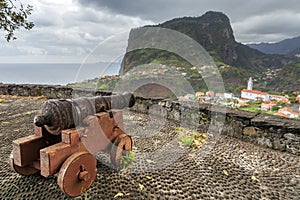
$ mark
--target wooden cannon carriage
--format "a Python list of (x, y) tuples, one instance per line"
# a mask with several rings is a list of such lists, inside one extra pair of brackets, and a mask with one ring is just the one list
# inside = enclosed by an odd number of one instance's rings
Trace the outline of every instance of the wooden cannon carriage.
[(117, 109), (128, 107), (132, 107), (135, 101), (132, 94), (127, 94), (108, 96), (104, 97), (80, 98), (72, 100), (47, 100), (43, 106), (42, 113), (34, 118), (35, 128), (35, 134), (22, 138), (13, 141), (13, 150), (10, 157), (11, 168), (18, 173), (27, 176), (40, 172), (41, 176), (48, 177), (52, 175), (57, 176), (57, 181), (60, 188), (63, 192), (70, 196), (77, 196), (88, 189), (93, 183), (97, 173), (95, 153), (102, 151), (110, 153), (111, 162), (117, 169), (120, 165), (120, 157), (129, 153), (132, 149), (132, 142), (131, 137), (124, 132), (122, 111)]

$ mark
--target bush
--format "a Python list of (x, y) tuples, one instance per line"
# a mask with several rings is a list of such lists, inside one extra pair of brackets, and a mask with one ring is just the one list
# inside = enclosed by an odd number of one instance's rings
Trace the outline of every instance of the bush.
[(279, 106), (273, 106), (271, 110), (271, 111), (275, 112), (279, 110)]

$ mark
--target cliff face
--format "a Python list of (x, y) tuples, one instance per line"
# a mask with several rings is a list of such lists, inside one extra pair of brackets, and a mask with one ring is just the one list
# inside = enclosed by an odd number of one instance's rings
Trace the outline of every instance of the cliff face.
[(228, 17), (222, 13), (210, 11), (200, 17), (187, 17), (178, 19), (174, 19), (157, 26), (164, 28), (175, 30), (185, 34), (189, 36), (195, 40), (200, 44), (213, 56), (218, 60), (220, 60), (226, 63), (230, 64), (237, 60), (237, 55), (236, 46), (237, 46), (230, 23), (230, 21)]

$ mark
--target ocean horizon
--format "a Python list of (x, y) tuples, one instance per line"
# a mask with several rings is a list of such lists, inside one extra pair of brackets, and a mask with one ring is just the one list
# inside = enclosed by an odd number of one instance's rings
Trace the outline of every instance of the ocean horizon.
[(58, 63), (54, 64), (50, 63), (7, 63), (0, 63), (0, 83), (19, 84), (37, 84), (60, 85), (65, 85), (69, 83), (73, 83), (96, 78), (107, 75), (115, 75), (119, 73), (120, 63), (106, 63), (101, 63), (90, 64), (68, 63), (69, 64), (62, 63)]

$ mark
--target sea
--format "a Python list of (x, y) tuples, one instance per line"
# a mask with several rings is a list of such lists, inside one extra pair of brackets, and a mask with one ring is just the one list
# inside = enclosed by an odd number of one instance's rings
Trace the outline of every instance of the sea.
[(65, 85), (69, 83), (74, 83), (101, 77), (107, 75), (118, 75), (120, 67), (120, 63), (108, 63), (100, 62), (102, 63), (84, 64), (77, 64), (79, 63), (71, 64), (55, 64), (43, 63), (45, 64), (37, 63), (24, 63), (26, 64), (20, 63), (14, 64), (10, 63), (8, 64), (0, 63), (0, 83), (30, 84), (36, 84), (59, 85)]

